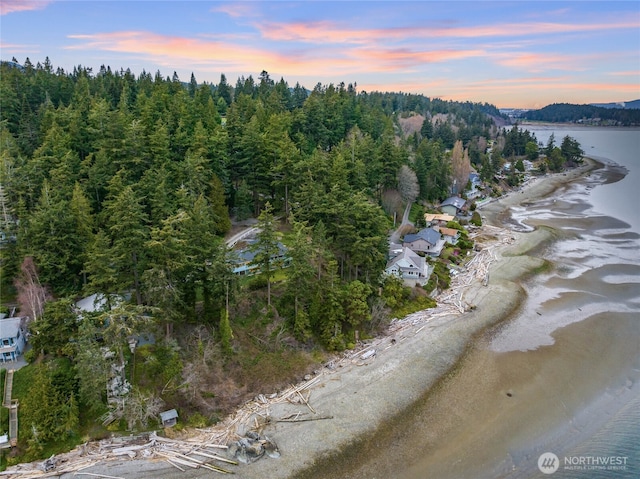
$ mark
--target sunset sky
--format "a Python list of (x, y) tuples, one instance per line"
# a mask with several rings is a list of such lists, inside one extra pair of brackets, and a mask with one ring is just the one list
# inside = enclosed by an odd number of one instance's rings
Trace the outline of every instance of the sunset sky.
[(357, 83), (358, 91), (399, 91), (455, 100), (486, 101), (500, 107), (537, 108), (556, 102), (582, 103), (628, 101), (640, 98), (640, 1), (514, 1), (445, 1), (322, 1), (260, 1), (240, 2), (182, 1), (36, 1), (0, 0), (0, 58), (4, 60), (31, 58), (32, 64), (49, 57), (53, 65), (70, 71), (78, 64), (98, 70), (103, 63), (113, 69), (128, 68), (135, 74), (160, 71), (166, 77), (176, 72), (182, 81), (189, 81), (192, 71), (198, 82), (218, 83), (223, 72), (233, 86), (240, 75), (257, 77), (265, 69), (276, 82), (282, 77), (293, 87), (297, 82), (310, 89), (317, 84)]

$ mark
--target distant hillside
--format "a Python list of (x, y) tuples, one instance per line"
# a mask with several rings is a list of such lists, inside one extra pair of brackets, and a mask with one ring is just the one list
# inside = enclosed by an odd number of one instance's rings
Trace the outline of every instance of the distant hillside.
[(531, 110), (522, 114), (522, 118), (529, 120), (551, 122), (566, 122), (590, 124), (610, 126), (636, 126), (640, 125), (640, 109), (622, 108), (608, 108), (591, 105), (580, 105), (565, 103), (556, 103), (537, 110)]
[(609, 109), (613, 108), (632, 109), (640, 109), (640, 99), (631, 101), (615, 103), (594, 103), (590, 105), (603, 108), (609, 108)]

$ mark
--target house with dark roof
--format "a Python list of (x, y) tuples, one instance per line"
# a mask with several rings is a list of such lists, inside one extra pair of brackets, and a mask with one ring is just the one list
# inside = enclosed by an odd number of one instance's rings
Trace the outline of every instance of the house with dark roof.
[(403, 247), (409, 248), (415, 252), (421, 252), (434, 257), (439, 256), (444, 246), (445, 242), (439, 232), (432, 228), (424, 228), (417, 233), (405, 235), (403, 242)]
[(26, 343), (25, 330), (23, 318), (14, 317), (8, 318), (0, 319), (0, 362), (15, 361), (24, 351)]
[[(233, 252), (231, 260), (232, 270), (233, 273), (239, 275), (250, 275), (255, 274), (259, 266), (254, 262), (256, 254), (255, 252), (247, 248)], [(287, 249), (282, 243), (278, 243), (278, 253), (272, 257), (273, 262), (280, 267), (284, 267), (288, 266), (290, 259), (287, 255)]]
[(440, 209), (443, 213), (455, 216), (460, 215), (463, 211), (466, 201), (462, 198), (457, 196), (453, 196), (448, 198), (440, 204)]
[(415, 286), (415, 284), (425, 284), (428, 280), (431, 272), (425, 258), (420, 256), (409, 248), (403, 247), (401, 253), (390, 259), (385, 269), (386, 274), (392, 276), (396, 276), (402, 279), (405, 284), (409, 286)]

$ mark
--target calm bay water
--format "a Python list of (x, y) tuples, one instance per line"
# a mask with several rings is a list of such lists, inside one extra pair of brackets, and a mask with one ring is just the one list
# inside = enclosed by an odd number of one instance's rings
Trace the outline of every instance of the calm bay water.
[[(552, 477), (581, 478), (640, 477), (640, 188), (640, 129), (527, 127), (544, 144), (553, 132), (558, 144), (566, 134), (577, 139), (587, 155), (604, 162), (607, 167), (594, 173), (584, 182), (571, 185), (559, 194), (513, 212), (513, 219), (525, 225), (550, 225), (567, 235), (547, 252), (547, 257), (558, 266), (553, 272), (536, 280), (528, 289), (529, 298), (521, 316), (507, 325), (489, 346), (493, 351), (534, 350), (544, 346), (560, 349), (556, 335), (571, 334), (582, 339), (582, 362), (573, 362), (574, 349), (566, 348), (567, 364), (577, 366), (574, 376), (589, 382), (588, 368), (607, 365), (605, 377), (593, 380), (593, 393), (582, 398), (577, 408), (567, 412), (567, 417), (539, 437), (533, 438), (521, 452), (526, 452), (511, 473), (494, 469), (502, 477), (541, 477), (540, 473), (530, 459), (548, 450), (559, 456), (560, 468)], [(605, 468), (579, 464), (583, 457), (621, 457), (626, 463), (625, 468)], [(624, 358), (616, 358), (619, 347), (625, 350)], [(598, 348), (603, 336), (608, 347)], [(572, 464), (565, 467), (564, 460)]]
[(553, 132), (558, 147), (564, 136), (568, 135), (576, 139), (580, 144), (586, 155), (604, 162), (612, 167), (621, 167), (627, 175), (618, 182), (598, 186), (590, 194), (589, 203), (593, 205), (594, 211), (617, 218), (629, 223), (631, 230), (640, 233), (640, 210), (638, 206), (640, 202), (640, 129), (617, 128), (573, 127), (558, 127), (554, 126), (536, 127), (525, 126), (524, 128), (535, 134), (537, 139), (546, 145), (549, 137)]
[[(382, 463), (393, 463), (394, 479), (461, 478), (565, 478), (596, 479), (640, 477), (640, 212), (640, 129), (529, 127), (544, 144), (553, 132), (558, 145), (566, 134), (578, 140), (587, 155), (605, 163), (605, 167), (591, 173), (588, 177), (566, 185), (549, 197), (512, 210), (508, 226), (524, 231), (547, 225), (559, 231), (560, 239), (536, 254), (552, 262), (554, 268), (524, 284), (528, 296), (518, 316), (484, 335), (461, 363), (455, 374), (411, 411), (411, 423), (394, 433), (389, 455), (382, 446), (377, 467), (366, 466), (348, 477), (376, 478), (389, 477)], [(546, 476), (538, 467), (539, 456), (550, 451), (558, 457), (558, 471)], [(610, 460), (614, 458), (616, 468), (592, 463)]]

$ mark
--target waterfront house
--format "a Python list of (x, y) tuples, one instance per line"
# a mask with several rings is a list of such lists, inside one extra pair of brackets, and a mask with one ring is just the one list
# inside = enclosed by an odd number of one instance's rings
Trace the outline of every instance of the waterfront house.
[(385, 269), (385, 274), (399, 277), (409, 286), (413, 286), (416, 284), (424, 284), (428, 281), (430, 273), (429, 267), (424, 257), (422, 257), (409, 248), (403, 247), (401, 253), (390, 259)]
[(439, 232), (432, 228), (425, 228), (414, 234), (406, 234), (403, 241), (403, 247), (408, 248), (416, 252), (421, 252), (434, 257), (439, 256), (444, 246), (445, 242)]
[(450, 244), (455, 245), (460, 237), (460, 231), (456, 229), (452, 228), (442, 227), (437, 227), (443, 238), (445, 242)]
[(443, 213), (455, 216), (462, 214), (465, 205), (465, 201), (462, 197), (454, 196), (448, 198), (442, 202), (440, 208)]
[(23, 353), (26, 343), (25, 330), (23, 318), (15, 317), (10, 318), (5, 318), (0, 320), (0, 361), (4, 363), (8, 361), (16, 361), (19, 356)]
[(426, 226), (434, 226), (439, 225), (446, 226), (447, 222), (455, 220), (455, 216), (446, 214), (437, 214), (427, 213), (424, 215)]

